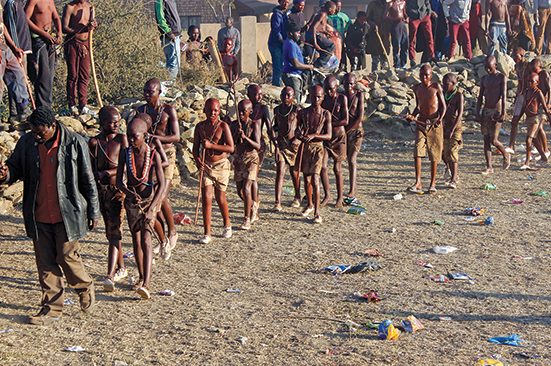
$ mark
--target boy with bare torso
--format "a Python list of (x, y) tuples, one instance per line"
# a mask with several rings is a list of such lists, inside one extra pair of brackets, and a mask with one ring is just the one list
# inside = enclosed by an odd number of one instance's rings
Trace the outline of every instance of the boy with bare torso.
[(335, 49), (335, 45), (330, 39), (334, 31), (333, 27), (328, 24), (328, 16), (336, 13), (336, 4), (332, 1), (327, 1), (320, 10), (319, 12), (314, 15), (307, 25), (307, 30), (305, 35), (306, 43), (305, 52), (309, 57), (313, 57), (314, 50), (319, 52), (319, 56), (314, 63), (314, 67), (322, 67), (326, 65)]
[[(495, 146), (503, 156), (503, 169), (508, 169), (510, 165), (511, 156), (499, 140), (499, 132), (504, 119), (507, 87), (507, 80), (506, 76), (496, 70), (496, 58), (492, 55), (488, 55), (485, 60), (485, 66), (487, 74), (481, 78), (481, 83), (479, 95), (477, 100), (476, 111), (477, 120), (481, 123), (481, 130), (484, 140), (484, 150), (486, 162), (486, 170), (481, 174), (488, 174), (493, 173), (491, 144)], [(481, 110), (483, 102), (485, 107)]]
[(130, 147), (121, 149), (119, 156), (116, 179), (116, 186), (126, 195), (124, 203), (129, 228), (132, 234), (134, 254), (139, 274), (139, 280), (134, 286), (135, 290), (142, 299), (149, 299), (151, 295), (149, 290), (150, 286), (152, 265), (152, 235), (158, 211), (162, 202), (166, 183), (164, 177), (160, 155), (145, 142), (148, 132), (147, 123), (143, 120), (135, 117), (128, 126), (127, 136)]
[(109, 243), (107, 277), (103, 283), (104, 290), (108, 292), (114, 291), (115, 283), (127, 277), (128, 274), (124, 264), (121, 241), (122, 237), (122, 226), (124, 194), (116, 187), (116, 177), (119, 153), (123, 149), (128, 148), (128, 143), (126, 135), (119, 133), (121, 116), (116, 108), (110, 106), (106, 106), (99, 110), (99, 120), (101, 131), (98, 135), (90, 139), (89, 146), (91, 157), (92, 167), (98, 190), (99, 203), (105, 226), (106, 236)]
[(163, 169), (166, 183), (161, 208), (162, 217), (167, 226), (167, 230), (169, 241), (169, 245), (165, 248), (164, 255), (165, 259), (170, 258), (170, 254), (177, 244), (178, 234), (175, 228), (172, 208), (169, 201), (169, 193), (174, 174), (176, 167), (176, 150), (174, 143), (180, 142), (180, 132), (177, 114), (175, 108), (168, 104), (164, 103), (160, 100), (161, 86), (159, 79), (153, 78), (146, 82), (144, 88), (144, 97), (147, 103), (137, 108), (138, 112), (148, 114), (153, 122), (148, 132), (152, 138), (154, 138), (162, 144), (164, 152), (168, 160), (168, 165)]
[(314, 212), (314, 223), (322, 223), (322, 218), (319, 212), (320, 202), (320, 175), (323, 164), (323, 158), (325, 153), (323, 143), (330, 140), (332, 131), (331, 120), (331, 113), (321, 107), (324, 97), (324, 93), (323, 88), (319, 85), (315, 85), (310, 88), (310, 98), (311, 106), (300, 111), (298, 115), (298, 124), (295, 136), (302, 142), (300, 158), (301, 169), (304, 175), (305, 186), (307, 199), (307, 207), (303, 210), (302, 215), (307, 218), (310, 213)]
[(294, 102), (294, 89), (289, 86), (282, 88), (281, 95), (281, 104), (275, 107), (274, 112), (274, 124), (271, 132), (278, 135), (271, 138), (275, 141), (275, 149), (277, 169), (276, 171), (275, 202), (274, 208), (277, 212), (282, 210), (281, 203), (282, 190), (285, 175), (286, 165), (290, 166), (289, 167), (295, 195), (290, 207), (300, 208), (300, 172), (297, 168), (297, 153), (299, 148), (300, 142), (295, 136), (299, 107)]
[(444, 76), (442, 85), (444, 93), (444, 99), (447, 104), (446, 109), (446, 113), (443, 120), (444, 128), (444, 144), (443, 159), (446, 166), (446, 172), (450, 173), (449, 181), (445, 182), (449, 188), (453, 189), (457, 188), (458, 176), (458, 169), (459, 151), (462, 146), (462, 120), (464, 100), (463, 94), (458, 88), (457, 84), (458, 82), (455, 74), (449, 73)]
[(355, 198), (356, 193), (357, 173), (357, 157), (361, 149), (364, 133), (363, 127), (364, 111), (364, 105), (365, 101), (363, 91), (355, 89), (356, 83), (356, 76), (352, 73), (346, 73), (343, 78), (344, 93), (348, 101), (348, 124), (345, 126), (347, 139), (346, 145), (347, 149), (347, 155), (349, 174), (349, 179), (350, 189), (347, 195), (350, 198)]
[(29, 57), (28, 62), (29, 76), (33, 84), (36, 97), (36, 106), (46, 106), (51, 107), (52, 103), (52, 90), (56, 64), (55, 46), (61, 44), (62, 40), (61, 34), (62, 30), (61, 20), (58, 14), (53, 0), (29, 0), (25, 8), (28, 23), (31, 33), (32, 49), (32, 53)]
[[(253, 107), (253, 110), (250, 116), (253, 122), (258, 123), (261, 129), (260, 133), (261, 145), (259, 153), (259, 169), (260, 171), (265, 156), (266, 146), (266, 142), (263, 136), (264, 127), (266, 127), (268, 136), (272, 136), (271, 125), (272, 118), (270, 110), (262, 101), (263, 97), (263, 92), (261, 86), (257, 84), (252, 84), (247, 87), (247, 96), (252, 103)], [(253, 223), (259, 220), (259, 216), (258, 214), (260, 202), (258, 184), (257, 180), (254, 180), (252, 187), (253, 206), (251, 222)]]
[(513, 106), (513, 114), (510, 134), (509, 145), (505, 150), (511, 154), (515, 154), (515, 145), (518, 128), (518, 124), (520, 120), (521, 112), (524, 105), (524, 93), (527, 87), (527, 83), (530, 72), (529, 71), (529, 63), (525, 58), (525, 50), (518, 46), (513, 52), (512, 57), (515, 64), (515, 70), (518, 82), (515, 99)]
[(221, 58), (224, 70), (226, 76), (230, 82), (237, 80), (238, 76), (238, 59), (233, 53), (234, 46), (233, 39), (227, 37), (224, 41), (224, 48), (221, 52)]
[[(86, 113), (89, 111), (86, 106), (88, 102), (88, 87), (90, 79), (90, 70), (91, 62), (90, 55), (89, 32), (98, 26), (93, 13), (94, 9), (88, 0), (73, 0), (64, 7), (62, 18), (63, 33), (66, 33), (65, 47), (64, 51), (67, 64), (67, 95), (69, 108), (73, 114)], [(78, 98), (78, 110), (76, 104)]]
[(494, 55), (497, 46), (499, 45), (499, 51), (503, 53), (507, 53), (508, 40), (507, 35), (511, 33), (510, 20), (507, 3), (507, 0), (486, 0), (486, 28), (489, 34), (489, 40), (488, 55)]
[[(526, 156), (525, 163), (520, 168), (520, 170), (528, 170), (532, 169), (529, 165), (531, 158), (531, 153), (533, 142), (540, 155), (543, 167), (547, 165), (548, 159), (541, 144), (535, 140), (546, 119), (551, 120), (551, 111), (550, 111), (546, 100), (544, 94), (538, 86), (539, 82), (540, 82), (538, 74), (534, 72), (530, 76), (528, 81), (529, 85), (525, 92), (524, 101), (524, 105), (521, 114), (526, 114), (527, 133), (526, 142)], [(541, 111), (545, 112), (545, 115), (541, 114)]]
[(416, 106), (412, 114), (406, 116), (406, 119), (416, 124), (416, 136), (414, 156), (415, 166), (415, 184), (407, 189), (414, 193), (422, 193), (421, 171), (422, 165), (421, 159), (428, 154), (431, 164), (431, 177), (429, 193), (436, 193), (436, 180), (437, 166), (442, 157), (443, 143), (443, 133), (442, 120), (446, 112), (446, 106), (441, 86), (437, 83), (432, 83), (432, 68), (427, 63), (421, 67), (419, 74), (421, 82), (413, 87), (416, 101)]
[(239, 229), (248, 230), (251, 228), (252, 194), (252, 183), (256, 181), (259, 168), (259, 157), (258, 152), (260, 149), (260, 124), (251, 120), (250, 115), (252, 112), (252, 103), (246, 99), (239, 102), (238, 107), (238, 119), (232, 122), (231, 129), (235, 147), (233, 163), (234, 167), (234, 177), (239, 195), (244, 200), (244, 220)]
[(234, 144), (229, 125), (219, 119), (221, 109), (219, 100), (210, 97), (205, 103), (204, 111), (206, 115), (206, 120), (199, 123), (194, 130), (193, 147), (193, 153), (197, 167), (202, 171), (201, 191), (204, 228), (204, 237), (200, 239), (200, 243), (207, 244), (212, 241), (211, 230), (211, 214), (213, 193), (221, 211), (224, 223), (223, 238), (231, 238), (232, 231), (226, 194), (231, 169), (231, 165), (228, 159), (228, 155), (234, 152)]
[(338, 81), (335, 75), (330, 75), (324, 81), (324, 88), (325, 96), (321, 107), (327, 110), (331, 113), (332, 134), (330, 140), (326, 145), (326, 150), (321, 175), (321, 180), (325, 195), (321, 204), (322, 208), (330, 199), (330, 188), (328, 170), (328, 162), (330, 156), (333, 160), (333, 170), (335, 175), (336, 181), (337, 194), (336, 207), (340, 209), (343, 205), (343, 186), (342, 163), (346, 158), (347, 145), (346, 147), (347, 136), (345, 128), (348, 124), (348, 103), (346, 95), (338, 93)]
[[(551, 78), (548, 72), (545, 69), (544, 71), (542, 62), (540, 58), (534, 58), (529, 64), (527, 70), (527, 78), (529, 78), (530, 74), (534, 71), (537, 75), (538, 73), (539, 81), (538, 87), (542, 92), (547, 105), (551, 105)], [(542, 124), (539, 131), (537, 138), (542, 146), (544, 152), (546, 157), (549, 158), (551, 155), (548, 148), (548, 143), (546, 134)], [(529, 81), (527, 80), (526, 84), (528, 88)]]

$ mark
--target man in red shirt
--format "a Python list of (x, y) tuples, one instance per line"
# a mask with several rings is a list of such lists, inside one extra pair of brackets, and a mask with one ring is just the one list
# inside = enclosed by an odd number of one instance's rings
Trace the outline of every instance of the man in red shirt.
[(81, 309), (85, 312), (91, 311), (95, 303), (94, 286), (93, 281), (83, 266), (78, 240), (96, 226), (99, 215), (98, 196), (91, 167), (88, 146), (82, 137), (68, 130), (56, 121), (53, 111), (48, 107), (40, 106), (28, 117), (32, 130), (19, 140), (13, 153), (4, 165), (0, 165), (0, 183), (6, 182), (10, 184), (20, 180), (24, 180), (23, 213), (27, 235), (33, 239), (36, 260), (42, 292), (42, 307), (38, 314), (29, 318), (29, 323), (42, 325), (49, 324), (59, 319), (62, 313), (64, 292), (63, 273), (71, 287), (79, 294)]

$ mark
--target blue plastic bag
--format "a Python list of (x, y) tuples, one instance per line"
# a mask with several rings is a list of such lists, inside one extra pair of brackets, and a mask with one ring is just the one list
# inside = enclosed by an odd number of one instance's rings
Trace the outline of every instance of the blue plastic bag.
[(489, 338), (488, 341), (495, 344), (514, 346), (523, 346), (519, 343), (523, 342), (523, 341), (519, 335), (515, 334), (510, 334), (512, 335), (506, 336)]

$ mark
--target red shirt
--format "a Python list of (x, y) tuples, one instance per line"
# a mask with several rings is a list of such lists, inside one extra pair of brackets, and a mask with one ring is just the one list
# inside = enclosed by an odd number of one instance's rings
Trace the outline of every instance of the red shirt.
[(40, 165), (40, 175), (36, 199), (35, 216), (35, 220), (40, 223), (55, 224), (63, 221), (60, 209), (58, 192), (57, 187), (58, 149), (60, 140), (60, 132), (56, 130), (56, 136), (52, 146), (48, 149), (44, 142), (38, 145)]

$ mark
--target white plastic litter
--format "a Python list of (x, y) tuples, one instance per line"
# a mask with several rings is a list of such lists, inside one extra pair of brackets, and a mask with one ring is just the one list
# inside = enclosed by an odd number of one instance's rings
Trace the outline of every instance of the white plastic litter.
[(437, 254), (448, 254), (458, 250), (458, 248), (451, 246), (436, 246), (433, 248), (433, 252)]

